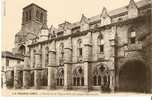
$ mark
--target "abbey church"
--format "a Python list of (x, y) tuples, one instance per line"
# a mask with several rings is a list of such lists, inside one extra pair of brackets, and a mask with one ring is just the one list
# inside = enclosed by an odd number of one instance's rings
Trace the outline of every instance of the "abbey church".
[(134, 0), (130, 0), (129, 4), (125, 6), (108, 12), (106, 7), (103, 8), (101, 13), (89, 18), (83, 14), (81, 18), (76, 22), (73, 23), (66, 21), (60, 24), (59, 24), (57, 28), (53, 26), (47, 27), (47, 10), (33, 3), (23, 8), (21, 29), (15, 36), (15, 46), (13, 49), (13, 54), (22, 55), (24, 62), (16, 64), (11, 70), (6, 68), (5, 74), (8, 76), (3, 79), (3, 87), (9, 88), (22, 89), (45, 89), (54, 90), (58, 89), (73, 90), (100, 91), (105, 92), (131, 92), (152, 93), (152, 0), (143, 0), (136, 2)]

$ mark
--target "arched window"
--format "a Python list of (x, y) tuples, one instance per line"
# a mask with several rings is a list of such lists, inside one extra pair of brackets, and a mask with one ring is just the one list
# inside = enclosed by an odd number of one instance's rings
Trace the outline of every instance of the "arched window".
[(77, 67), (73, 72), (73, 86), (84, 86), (84, 72), (82, 68), (81, 67)]
[(98, 53), (103, 53), (104, 51), (104, 42), (103, 35), (101, 33), (98, 37), (97, 41), (98, 49)]
[(59, 51), (60, 49), (59, 54), (59, 64), (62, 65), (63, 65), (64, 59), (64, 44), (62, 42), (59, 47)]
[(21, 55), (25, 55), (25, 46), (23, 45), (22, 44), (19, 48), (19, 52)]
[(78, 41), (78, 57), (81, 57), (83, 54), (82, 44), (82, 40), (80, 38)]
[(45, 66), (48, 66), (49, 58), (49, 48), (47, 46), (45, 49)]
[(63, 68), (59, 68), (57, 72), (57, 76), (56, 83), (57, 81), (57, 86), (64, 86), (64, 69)]
[(31, 10), (29, 10), (29, 20), (31, 20), (31, 14), (32, 14)]
[(43, 13), (41, 13), (40, 17), (40, 21), (43, 22)]
[(28, 12), (26, 12), (25, 14), (26, 18), (25, 16), (26, 21), (28, 21)]
[(136, 32), (134, 28), (130, 28), (129, 31), (129, 43), (131, 44), (135, 44), (136, 42)]
[(108, 68), (102, 64), (101, 64), (97, 66), (94, 71), (93, 76), (93, 85), (96, 86), (102, 86), (103, 88), (107, 87), (105, 88), (109, 88), (110, 82), (110, 77)]
[(38, 10), (36, 12), (36, 17), (39, 18), (40, 14)]

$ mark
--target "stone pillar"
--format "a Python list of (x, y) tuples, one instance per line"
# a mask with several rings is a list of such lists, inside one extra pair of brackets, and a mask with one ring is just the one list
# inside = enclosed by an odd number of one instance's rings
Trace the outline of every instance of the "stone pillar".
[(27, 88), (26, 89), (30, 87), (31, 80), (30, 69), (29, 56), (30, 58), (29, 54), (26, 54), (24, 58), (24, 63), (23, 76), (23, 88)]
[(111, 70), (110, 73), (110, 88), (111, 92), (114, 92), (114, 87), (115, 89), (114, 85), (115, 87), (115, 75), (114, 70)]
[(35, 55), (35, 61), (36, 59), (35, 64), (34, 78), (34, 84), (36, 89), (40, 89), (41, 85), (41, 74), (42, 68), (41, 64), (41, 60), (40, 56), (41, 58), (41, 54), (40, 50), (37, 50), (36, 54)]
[(64, 89), (67, 90), (73, 88), (71, 87), (72, 85), (72, 49), (70, 48), (66, 48), (64, 49), (65, 53), (64, 58), (65, 56), (64, 63)]
[(56, 71), (55, 67), (48, 67), (48, 89), (55, 89), (56, 87), (55, 73), (54, 72)]
[(21, 88), (20, 80), (21, 82), (20, 77), (19, 71), (20, 72), (18, 68), (17, 67), (16, 65), (14, 68), (14, 88), (17, 89)]
[(86, 90), (89, 91), (91, 88), (91, 79), (92, 81), (91, 76), (92, 78), (91, 73), (91, 63), (87, 62), (84, 62), (84, 85)]
[(85, 50), (84, 55), (84, 84), (87, 91), (88, 91), (91, 89), (91, 85), (92, 81), (91, 83), (92, 79), (91, 66), (90, 60), (91, 62), (92, 58), (91, 60), (92, 56), (92, 35), (91, 34), (93, 33), (89, 32), (87, 33), (89, 34), (87, 34), (84, 46), (84, 52)]
[(56, 87), (55, 73), (56, 69), (56, 52), (54, 51), (49, 51), (49, 59), (48, 72), (48, 89), (55, 89)]
[(2, 87), (3, 89), (7, 89), (6, 80), (6, 70), (2, 70), (1, 74), (2, 76)]

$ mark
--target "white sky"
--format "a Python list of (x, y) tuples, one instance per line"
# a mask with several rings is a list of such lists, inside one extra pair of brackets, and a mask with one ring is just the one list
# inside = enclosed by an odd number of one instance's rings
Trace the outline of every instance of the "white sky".
[[(2, 4), (5, 4), (3, 7), (2, 15), (4, 16), (3, 18), (2, 33), (2, 52), (3, 50), (7, 50), (11, 51), (14, 46), (14, 44), (15, 34), (21, 29), (22, 13), (22, 8), (23, 8), (31, 3), (34, 3), (40, 6), (48, 11), (48, 26), (49, 28), (52, 24), (56, 27), (59, 24), (65, 21), (74, 22), (79, 21), (82, 15), (82, 13), (84, 13), (86, 17), (91, 17), (100, 14), (102, 11), (103, 6), (105, 6), (106, 7), (108, 11), (127, 5), (129, 2), (129, 0), (7, 0), (3, 0)], [(134, 1), (138, 1), (140, 0), (136, 0)], [(4, 12), (5, 13), (5, 17), (4, 14)], [(3, 2), (5, 1), (5, 3)], [(5, 7), (5, 11), (4, 9)]]

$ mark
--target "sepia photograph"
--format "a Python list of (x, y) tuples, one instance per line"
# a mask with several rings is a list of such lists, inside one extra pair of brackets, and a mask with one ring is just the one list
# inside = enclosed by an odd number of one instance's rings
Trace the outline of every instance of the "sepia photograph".
[(127, 95), (152, 96), (152, 0), (2, 0), (2, 29), (1, 40), (2, 44), (1, 49), (1, 95), (4, 96), (88, 96), (129, 96)]

